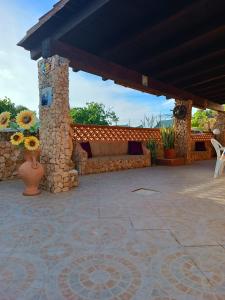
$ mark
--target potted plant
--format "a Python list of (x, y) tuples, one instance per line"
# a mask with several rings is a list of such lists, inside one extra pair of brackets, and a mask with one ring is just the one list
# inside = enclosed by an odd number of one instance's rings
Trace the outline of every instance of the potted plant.
[(24, 195), (29, 196), (36, 195), (40, 193), (39, 189), (38, 189), (40, 181), (44, 174), (44, 170), (42, 165), (38, 161), (40, 153), (40, 143), (38, 137), (38, 127), (39, 127), (36, 116), (33, 111), (25, 110), (18, 113), (15, 120), (10, 120), (10, 112), (4, 112), (0, 114), (0, 128), (5, 128), (9, 127), (17, 131), (11, 136), (10, 140), (12, 144), (23, 149), (25, 162), (19, 167), (18, 172), (20, 178), (24, 181), (25, 185), (25, 190), (23, 193)]
[(174, 128), (172, 127), (168, 128), (161, 128), (162, 144), (163, 142), (164, 150), (164, 154), (165, 158), (169, 159), (173, 159), (176, 157), (175, 148), (175, 135)]
[(146, 147), (150, 150), (151, 157), (151, 160), (152, 164), (156, 164), (157, 154), (157, 145), (155, 140), (151, 139), (146, 143)]

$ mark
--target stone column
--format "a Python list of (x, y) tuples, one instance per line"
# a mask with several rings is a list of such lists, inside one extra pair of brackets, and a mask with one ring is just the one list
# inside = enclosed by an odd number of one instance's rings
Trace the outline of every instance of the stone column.
[(185, 105), (187, 109), (187, 114), (185, 118), (186, 119), (181, 119), (175, 118), (175, 148), (177, 157), (185, 157), (185, 161), (188, 165), (191, 161), (191, 127), (192, 107), (192, 102), (191, 100), (181, 101), (183, 100), (179, 100), (175, 99), (175, 105)]
[(38, 66), (40, 100), (39, 111), (40, 122), (41, 162), (45, 168), (45, 176), (42, 184), (42, 188), (48, 191), (56, 193), (59, 192), (66, 191), (78, 185), (78, 176), (71, 159), (73, 148), (71, 135), (69, 111), (69, 63), (67, 59), (55, 55), (55, 56), (39, 61)]
[(224, 147), (225, 145), (225, 113), (221, 112), (217, 112), (216, 121), (214, 127), (214, 128), (218, 128), (220, 131), (220, 135), (216, 135), (215, 139), (216, 138)]

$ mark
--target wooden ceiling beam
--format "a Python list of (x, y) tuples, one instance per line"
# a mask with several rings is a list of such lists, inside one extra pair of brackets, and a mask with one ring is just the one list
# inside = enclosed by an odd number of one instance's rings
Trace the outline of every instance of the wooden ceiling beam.
[[(183, 100), (187, 100), (192, 99), (196, 103), (201, 104), (204, 108), (208, 100), (201, 97), (194, 95), (193, 94), (176, 88), (170, 85), (157, 81), (150, 77), (143, 76), (143, 75), (135, 71), (128, 69), (127, 68), (108, 61), (99, 57), (61, 42), (59, 41), (55, 41), (51, 43), (50, 42), (51, 48), (48, 52), (50, 56), (57, 54), (68, 59), (72, 68), (88, 72), (106, 78), (110, 79), (122, 85), (141, 91), (152, 94), (169, 96), (170, 98), (174, 98)], [(222, 106), (218, 105), (217, 107), (219, 111), (224, 111)]]
[(221, 72), (221, 71), (225, 73), (225, 63), (221, 63), (223, 64), (220, 64), (210, 68), (209, 67), (204, 69), (205, 70), (199, 69), (199, 71), (190, 74), (190, 73), (185, 76), (179, 76), (174, 79), (168, 81), (172, 84), (176, 86), (178, 84), (187, 81), (188, 79), (191, 80), (195, 79), (197, 76), (197, 78), (202, 75), (205, 76), (203, 75), (207, 76), (208, 73), (208, 77), (212, 75), (212, 72)]
[(112, 0), (96, 0), (92, 1), (80, 12), (78, 16), (76, 16), (64, 24), (57, 32), (57, 29), (52, 37), (54, 39), (60, 39), (72, 30), (78, 25), (82, 22), (100, 9), (111, 1)]
[(202, 81), (200, 81), (196, 83), (191, 84), (187, 86), (181, 87), (186, 90), (187, 89), (193, 88), (194, 87), (199, 86), (210, 83), (211, 82), (222, 79), (225, 79), (225, 74), (221, 74), (223, 75), (216, 76)]
[(208, 91), (206, 91), (204, 92), (204, 96), (208, 98), (209, 97), (211, 97), (215, 95), (215, 94), (219, 94), (224, 92), (225, 94), (225, 85), (219, 89), (215, 89)]
[[(93, 14), (112, 0), (96, 0), (92, 1), (80, 12), (78, 16), (75, 15), (72, 19), (66, 22), (63, 22), (63, 24), (58, 30), (57, 28), (51, 36), (52, 41), (53, 40), (57, 40), (61, 38), (71, 31), (77, 26)], [(37, 45), (37, 47), (33, 47), (31, 51), (31, 58), (35, 60), (36, 60), (41, 57), (40, 54), (40, 45)], [(17, 44), (17, 45), (21, 46), (23, 43), (26, 37), (21, 41)], [(49, 37), (47, 37), (43, 40), (49, 39)]]
[(223, 91), (213, 93), (215, 94), (207, 95), (208, 100), (209, 99), (217, 99), (224, 98), (225, 94), (225, 90)]
[(217, 90), (215, 89), (219, 89), (224, 88), (225, 84), (224, 80), (221, 80), (217, 81), (215, 83), (207, 84), (204, 86), (205, 85), (198, 87), (190, 89), (194, 92), (194, 93), (199, 94), (203, 93), (202, 94), (212, 91), (210, 92)]
[[(199, 0), (187, 6), (181, 10), (158, 23), (154, 25), (149, 26), (139, 32), (135, 32), (129, 36), (124, 38), (121, 42), (117, 43), (116, 45), (104, 50), (101, 54), (106, 57), (109, 57), (115, 53), (121, 51), (119, 50), (123, 48), (127, 48), (133, 44), (133, 43), (138, 44), (138, 42), (146, 38), (153, 36), (155, 36), (156, 39), (159, 34), (163, 34), (165, 33), (168, 37), (168, 32), (173, 32), (175, 28), (180, 28), (182, 23), (183, 28), (188, 25), (183, 23), (185, 19), (189, 19), (191, 17), (193, 22), (200, 19), (204, 19), (210, 7), (210, 12), (212, 16), (216, 14), (220, 11), (219, 3), (222, 3), (222, 0), (216, 0), (213, 6), (210, 0)], [(201, 14), (198, 13), (201, 12)]]
[(163, 70), (156, 73), (157, 78), (160, 78), (161, 80), (167, 77), (171, 77), (174, 73), (182, 71), (183, 72), (185, 72), (185, 70), (191, 72), (192, 68), (193, 68), (202, 64), (203, 64), (207, 65), (207, 61), (212, 60), (212, 61), (216, 59), (221, 57), (221, 60), (225, 55), (225, 49), (221, 49), (219, 50), (213, 51), (202, 56), (202, 55), (194, 59), (190, 60), (185, 63), (177, 65), (178, 66), (168, 68)]
[(150, 69), (156, 65), (162, 65), (168, 61), (176, 57), (182, 56), (182, 54), (188, 55), (190, 51), (193, 51), (193, 49), (208, 47), (209, 43), (214, 43), (223, 36), (224, 36), (225, 32), (225, 25), (222, 25), (222, 26), (214, 28), (214, 29), (210, 31), (206, 31), (202, 33), (198, 34), (192, 38), (188, 39), (173, 47), (166, 50), (167, 51), (157, 53), (157, 55), (145, 58), (140, 58), (142, 59), (129, 66), (130, 67), (136, 69), (141, 69), (146, 67), (146, 66)]

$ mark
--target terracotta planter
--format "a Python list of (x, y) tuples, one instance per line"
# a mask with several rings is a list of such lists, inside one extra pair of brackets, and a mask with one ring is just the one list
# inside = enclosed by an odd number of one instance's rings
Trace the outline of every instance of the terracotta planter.
[(40, 190), (38, 188), (41, 180), (44, 174), (44, 170), (42, 165), (37, 161), (39, 157), (40, 153), (40, 151), (29, 151), (25, 150), (24, 154), (25, 162), (19, 167), (18, 172), (19, 176), (23, 181), (25, 185), (25, 189), (23, 193), (24, 196), (32, 196), (40, 194)]
[(176, 154), (175, 149), (164, 149), (164, 155), (166, 159), (172, 159), (176, 158)]

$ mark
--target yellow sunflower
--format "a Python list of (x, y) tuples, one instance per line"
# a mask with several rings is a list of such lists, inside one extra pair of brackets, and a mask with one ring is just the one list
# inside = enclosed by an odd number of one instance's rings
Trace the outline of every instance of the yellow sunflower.
[(10, 114), (11, 116), (10, 112), (2, 112), (0, 115), (0, 129), (7, 128), (9, 124), (10, 118)]
[(36, 120), (35, 114), (31, 111), (27, 110), (24, 110), (17, 114), (16, 119), (17, 124), (22, 128), (28, 130), (35, 124)]
[(24, 145), (26, 149), (31, 151), (36, 150), (39, 148), (40, 144), (39, 139), (34, 136), (28, 136), (30, 137), (26, 137), (24, 141)]
[(12, 144), (17, 146), (21, 144), (24, 140), (24, 136), (23, 133), (19, 132), (17, 132), (11, 136), (10, 140)]

